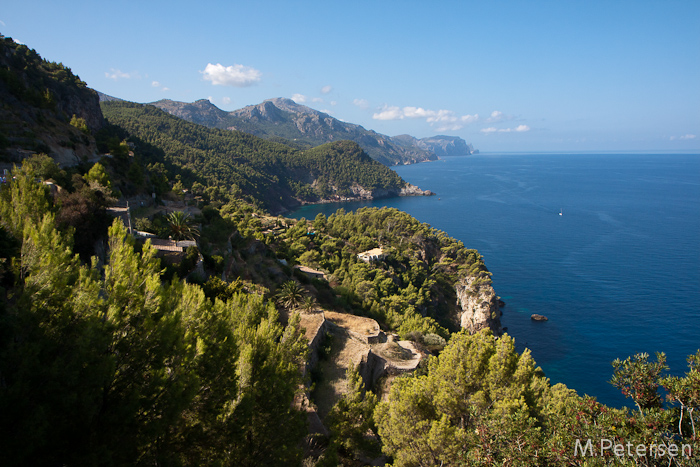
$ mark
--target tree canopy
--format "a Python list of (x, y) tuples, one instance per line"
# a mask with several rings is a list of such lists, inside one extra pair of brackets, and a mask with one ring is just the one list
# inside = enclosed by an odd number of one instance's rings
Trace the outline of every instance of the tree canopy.
[(3, 294), (0, 312), (0, 412), (0, 446), (4, 465), (291, 465), (300, 461), (300, 442), (305, 432), (304, 416), (291, 404), (302, 382), (299, 369), (307, 348), (298, 321), (293, 318), (285, 328), (278, 322), (276, 308), (259, 295), (235, 293), (226, 301), (207, 299), (201, 288), (175, 279), (164, 283), (155, 250), (147, 243), (139, 253), (119, 219), (109, 229), (108, 254), (103, 263), (81, 264), (71, 247), (71, 230), (59, 231), (45, 188), (35, 182), (33, 173), (18, 171), (0, 198), (0, 223), (3, 235), (16, 239), (19, 248), (2, 249), (16, 281)]
[(213, 129), (177, 118), (153, 106), (123, 102), (102, 102), (102, 110), (109, 122), (122, 128), (139, 147), (141, 153), (148, 163), (162, 163), (183, 174), (183, 183), (189, 187), (196, 183), (210, 187), (219, 187), (228, 199), (243, 197), (269, 210), (282, 210), (303, 201), (314, 201), (334, 195), (349, 196), (354, 183), (369, 190), (393, 190), (397, 193), (406, 184), (394, 171), (368, 157), (357, 144), (347, 141), (334, 142), (305, 151), (295, 149), (285, 145), (264, 140), (255, 136), (237, 131)]

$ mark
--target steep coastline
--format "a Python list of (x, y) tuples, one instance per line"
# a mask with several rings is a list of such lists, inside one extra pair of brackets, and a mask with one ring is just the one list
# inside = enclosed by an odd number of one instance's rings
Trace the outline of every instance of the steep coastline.
[(342, 202), (365, 201), (373, 200), (396, 197), (423, 196), (433, 196), (436, 194), (429, 190), (424, 190), (414, 185), (408, 183), (402, 188), (398, 190), (394, 189), (385, 189), (381, 188), (375, 189), (367, 189), (356, 183), (349, 188), (353, 195), (349, 196), (334, 195), (334, 196), (313, 201), (301, 201), (299, 205), (309, 205), (326, 204)]
[(498, 304), (498, 299), (491, 284), (483, 283), (479, 283), (478, 278), (473, 276), (461, 279), (456, 285), (455, 289), (457, 296), (457, 304), (461, 312), (459, 318), (461, 327), (472, 334), (486, 328), (491, 329), (494, 334), (499, 335), (503, 332), (500, 320), (501, 313)]
[(351, 187), (351, 191), (360, 199), (377, 199), (400, 196), (432, 196), (436, 194), (429, 190), (423, 190), (416, 186), (409, 183), (407, 183), (404, 187), (399, 190), (393, 189), (387, 189), (381, 188), (370, 190), (365, 189), (358, 184), (354, 184)]

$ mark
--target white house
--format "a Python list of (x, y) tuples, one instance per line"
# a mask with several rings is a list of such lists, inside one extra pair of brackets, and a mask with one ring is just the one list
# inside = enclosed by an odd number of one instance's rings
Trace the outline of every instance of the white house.
[(385, 259), (387, 255), (382, 248), (376, 248), (360, 253), (357, 255), (359, 259), (366, 262), (379, 261)]

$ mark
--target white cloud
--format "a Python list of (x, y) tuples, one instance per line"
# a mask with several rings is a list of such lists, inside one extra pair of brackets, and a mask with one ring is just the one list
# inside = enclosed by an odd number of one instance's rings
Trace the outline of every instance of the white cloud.
[(223, 104), (227, 105), (231, 103), (231, 98), (229, 97), (223, 97), (222, 100)]
[(497, 123), (499, 122), (515, 120), (516, 118), (515, 116), (506, 114), (503, 112), (498, 110), (494, 110), (486, 120), (486, 122), (491, 123)]
[(447, 131), (445, 130), (455, 131), (464, 127), (464, 125), (472, 123), (479, 119), (478, 114), (458, 116), (453, 111), (443, 109), (435, 111), (418, 107), (409, 106), (402, 108), (386, 105), (373, 115), (373, 119), (382, 120), (400, 120), (406, 118), (415, 119), (422, 118), (432, 125), (436, 124), (440, 124), (437, 129), (439, 131)]
[(403, 116), (410, 118), (426, 118), (430, 116), (430, 112), (422, 108), (416, 107), (403, 107)]
[(490, 122), (498, 122), (502, 120), (503, 120), (504, 116), (503, 112), (495, 110), (491, 113), (490, 117), (485, 121)]
[(436, 130), (439, 132), (452, 131), (456, 131), (461, 129), (465, 126), (464, 125), (458, 124), (448, 124), (437, 127)]
[(476, 122), (479, 118), (478, 114), (473, 115), (465, 115), (455, 119), (454, 120), (450, 119), (444, 120), (442, 125), (436, 128), (438, 132), (451, 131), (456, 131), (462, 129), (465, 125), (470, 124)]
[(408, 106), (403, 108), (403, 115), (407, 118), (425, 118), (427, 122), (431, 123), (444, 122), (456, 122), (460, 119), (455, 116), (454, 112), (449, 110), (437, 110), (439, 111), (428, 110), (418, 107), (412, 107)]
[(324, 100), (321, 98), (315, 97), (317, 98), (312, 98), (312, 102), (317, 103), (324, 103)]
[(685, 134), (687, 135), (677, 136), (672, 136), (669, 138), (671, 141), (680, 140), (692, 140), (696, 138), (696, 135), (692, 134)]
[(200, 72), (204, 75), (205, 80), (211, 81), (213, 85), (217, 85), (239, 87), (245, 87), (253, 85), (261, 81), (262, 73), (258, 70), (244, 65), (236, 64), (226, 67), (218, 63), (215, 65), (208, 63), (204, 71)]
[(405, 118), (403, 112), (399, 107), (391, 107), (385, 105), (380, 112), (373, 114), (372, 118), (378, 120), (397, 120)]
[(305, 95), (297, 93), (292, 96), (291, 99), (297, 103), (305, 103), (307, 99), (307, 98)]
[(0, 25), (4, 27), (7, 25), (1, 20), (0, 21)]
[(453, 123), (458, 121), (460, 118), (456, 117), (453, 111), (445, 110), (439, 110), (437, 111), (427, 111), (429, 115), (426, 122), (433, 123), (440, 122), (444, 122)]
[(499, 133), (521, 132), (525, 132), (530, 131), (530, 127), (524, 124), (518, 126), (514, 128), (506, 128), (498, 129), (494, 127), (485, 128), (479, 131), (485, 134), (489, 134), (498, 132)]
[(160, 87), (162, 86), (160, 82), (156, 81), (152, 81), (151, 85), (152, 87), (161, 88), (162, 91), (165, 92), (170, 90), (170, 88), (166, 87)]
[(365, 99), (354, 99), (353, 102), (354, 105), (364, 110), (365, 110), (370, 107), (368, 106), (370, 105), (368, 101)]
[(105, 72), (106, 77), (114, 80), (125, 79), (140, 78), (139, 72), (125, 73), (118, 69), (110, 68), (111, 73)]
[(337, 101), (332, 101), (329, 103), (333, 106), (336, 106), (337, 105)]
[(325, 86), (321, 88), (321, 93), (323, 94), (327, 94), (331, 92), (332, 90), (332, 86), (328, 85)]

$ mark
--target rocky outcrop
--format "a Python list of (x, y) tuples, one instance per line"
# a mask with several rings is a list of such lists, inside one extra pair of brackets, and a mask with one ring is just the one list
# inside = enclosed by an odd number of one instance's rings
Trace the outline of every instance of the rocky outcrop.
[(228, 113), (220, 109), (214, 105), (207, 99), (202, 99), (192, 103), (185, 103), (164, 99), (151, 104), (175, 116), (194, 123), (210, 127), (219, 127), (223, 124), (225, 124)]
[(429, 190), (424, 190), (414, 185), (407, 183), (405, 187), (400, 190), (399, 196), (432, 196), (436, 194)]
[[(357, 183), (353, 183), (349, 188), (351, 194), (347, 195), (334, 195), (329, 198), (313, 201), (313, 204), (317, 204), (332, 203), (342, 201), (369, 200), (387, 198), (399, 196), (433, 196), (436, 194), (429, 190), (423, 190), (416, 186), (407, 183), (404, 187), (399, 190), (393, 189), (385, 189), (381, 188), (369, 189), (365, 188)], [(330, 186), (332, 192), (337, 192), (338, 188), (334, 186)], [(316, 180), (310, 184), (314, 189), (316, 186)], [(309, 204), (304, 201), (299, 204)]]
[(448, 156), (460, 156), (469, 155), (474, 153), (474, 149), (472, 145), (468, 144), (462, 139), (458, 137), (446, 136), (437, 136), (433, 137), (430, 137), (419, 140), (418, 146), (431, 151), (439, 157)]
[(493, 288), (490, 284), (482, 282), (475, 276), (473, 276), (462, 279), (455, 287), (457, 298), (458, 310), (461, 310), (459, 320), (462, 328), (466, 329), (469, 333), (474, 333), (486, 328), (490, 329), (497, 335), (502, 334), (502, 329), (500, 319), (501, 313), (498, 304), (498, 299)]
[(429, 190), (423, 190), (416, 186), (407, 183), (404, 187), (399, 190), (387, 189), (376, 189), (370, 190), (363, 187), (356, 183), (349, 187), (355, 198), (366, 199), (378, 199), (399, 196), (432, 196), (436, 194)]

